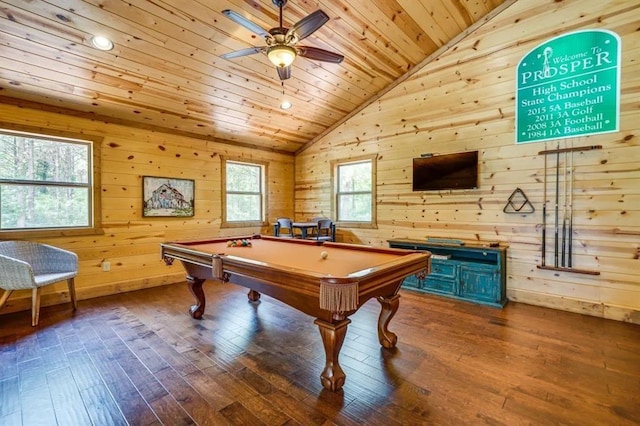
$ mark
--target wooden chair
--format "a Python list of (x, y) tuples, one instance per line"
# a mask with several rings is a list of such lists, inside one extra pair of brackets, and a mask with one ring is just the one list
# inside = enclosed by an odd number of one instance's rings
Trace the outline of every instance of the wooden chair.
[(74, 279), (78, 270), (78, 258), (75, 253), (45, 244), (25, 241), (2, 241), (0, 245), (0, 288), (6, 291), (0, 298), (0, 309), (4, 306), (9, 297), (14, 290), (32, 289), (32, 326), (36, 326), (39, 320), (40, 300), (40, 293), (41, 287), (61, 281), (66, 280), (68, 285), (73, 311), (77, 308)]
[(331, 219), (323, 218), (325, 219), (317, 219), (317, 227), (315, 231), (315, 234), (307, 238), (310, 239), (320, 241), (334, 241), (333, 223)]
[(296, 238), (293, 230), (292, 221), (290, 218), (279, 218), (276, 220), (275, 233), (275, 237), (288, 238)]

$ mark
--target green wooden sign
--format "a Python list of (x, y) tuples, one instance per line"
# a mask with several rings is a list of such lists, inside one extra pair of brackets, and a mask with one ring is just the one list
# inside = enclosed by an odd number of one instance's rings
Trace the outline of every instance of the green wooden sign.
[(537, 46), (522, 58), (517, 68), (516, 113), (516, 143), (525, 143), (619, 131), (620, 55), (620, 39), (617, 34), (606, 30), (584, 30), (570, 33), (557, 37)]

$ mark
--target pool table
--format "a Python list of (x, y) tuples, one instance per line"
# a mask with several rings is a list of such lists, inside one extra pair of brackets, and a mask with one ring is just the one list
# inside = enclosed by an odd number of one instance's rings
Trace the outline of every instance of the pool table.
[(337, 360), (350, 322), (349, 316), (372, 297), (376, 297), (382, 307), (378, 322), (378, 335), (381, 345), (386, 348), (396, 347), (397, 336), (388, 329), (388, 324), (397, 311), (399, 303), (398, 291), (404, 278), (412, 274), (427, 275), (430, 267), (430, 253), (424, 252), (328, 242), (320, 243), (313, 241), (289, 239), (257, 235), (245, 237), (221, 238), (203, 241), (161, 243), (161, 255), (167, 265), (178, 259), (186, 270), (188, 286), (196, 301), (190, 310), (191, 317), (198, 319), (204, 314), (205, 296), (201, 285), (208, 279), (234, 283), (249, 288), (248, 297), (250, 301), (258, 301), (261, 294), (266, 294), (313, 317), (319, 328), (327, 360), (321, 376), (321, 384), (332, 392), (341, 389), (346, 377)]

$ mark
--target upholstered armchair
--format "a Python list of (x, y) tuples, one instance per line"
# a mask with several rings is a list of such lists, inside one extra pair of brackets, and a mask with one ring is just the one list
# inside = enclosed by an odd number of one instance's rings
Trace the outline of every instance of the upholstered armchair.
[(25, 241), (1, 241), (0, 246), (0, 289), (6, 290), (0, 298), (0, 309), (4, 306), (11, 293), (16, 290), (32, 289), (32, 326), (36, 326), (39, 320), (40, 300), (40, 293), (41, 287), (61, 281), (66, 280), (73, 309), (77, 309), (74, 280), (78, 269), (78, 258), (75, 253), (45, 244)]

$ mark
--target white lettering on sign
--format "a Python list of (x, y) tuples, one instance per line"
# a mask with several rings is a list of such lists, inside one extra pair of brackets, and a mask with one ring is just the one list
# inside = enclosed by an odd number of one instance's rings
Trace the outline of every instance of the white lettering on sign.
[(619, 101), (620, 39), (615, 33), (605, 30), (587, 30), (570, 33), (550, 40), (534, 48), (523, 57), (517, 68), (516, 115), (516, 143), (541, 141), (597, 133), (618, 131)]

